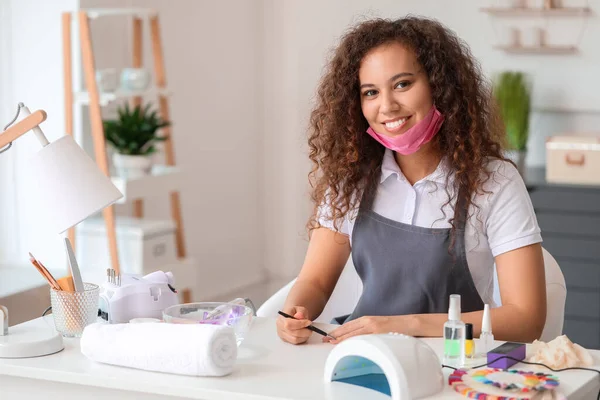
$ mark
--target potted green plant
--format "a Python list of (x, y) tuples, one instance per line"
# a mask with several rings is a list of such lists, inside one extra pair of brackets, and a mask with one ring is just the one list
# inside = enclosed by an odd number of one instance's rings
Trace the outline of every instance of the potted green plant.
[(169, 122), (162, 119), (155, 111), (151, 110), (151, 103), (144, 106), (138, 105), (132, 109), (126, 104), (117, 108), (118, 119), (104, 120), (103, 123), (106, 140), (111, 144), (115, 151), (113, 155), (113, 163), (119, 176), (126, 178), (135, 178), (148, 174), (152, 166), (152, 155), (156, 150), (156, 143), (167, 139), (163, 136), (159, 136), (158, 131), (162, 128), (169, 126)]
[(499, 74), (494, 85), (494, 95), (497, 101), (506, 131), (507, 147), (505, 155), (514, 162), (521, 173), (523, 173), (525, 164), (525, 160), (527, 149), (526, 147), (529, 133), (529, 123), (531, 96), (531, 91), (525, 74), (521, 72), (506, 71)]

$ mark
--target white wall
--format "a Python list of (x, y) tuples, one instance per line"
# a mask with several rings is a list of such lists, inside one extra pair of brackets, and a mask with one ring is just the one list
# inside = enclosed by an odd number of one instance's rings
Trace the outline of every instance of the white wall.
[[(41, 127), (51, 141), (64, 134), (64, 121), (62, 71), (61, 13), (78, 8), (78, 0), (54, 0), (50, 2), (35, 0), (0, 0), (0, 8), (4, 25), (0, 27), (0, 120), (1, 130), (15, 114), (18, 102), (24, 102), (31, 110), (42, 109), (47, 110), (48, 118)], [(2, 304), (8, 307), (12, 325), (37, 317), (49, 304), (49, 292), (41, 277), (28, 262), (27, 252), (31, 252), (52, 268), (63, 265), (64, 255), (63, 244), (59, 235), (45, 235), (31, 216), (32, 199), (27, 196), (24, 177), (28, 159), (40, 148), (37, 141), (30, 133), (18, 139), (9, 151), (0, 155), (0, 280), (5, 288), (17, 287), (25, 280), (37, 283), (38, 287), (0, 299)]]
[[(186, 0), (171, 2), (156, 0), (131, 0), (126, 2), (110, 0), (81, 0), (81, 7), (145, 7), (158, 9), (159, 13), (168, 87), (173, 94), (170, 100), (171, 119), (173, 124), (176, 163), (186, 171), (187, 186), (181, 193), (187, 252), (200, 263), (199, 296), (204, 299), (264, 279), (262, 223), (262, 211), (260, 207), (260, 148), (262, 141), (262, 91), (261, 86), (262, 56), (261, 29), (262, 7), (260, 2), (227, 0), (218, 2)], [(131, 43), (130, 26), (125, 19), (92, 21), (96, 62), (98, 68), (131, 66)], [(145, 216), (155, 218), (170, 218), (166, 193), (164, 199), (151, 199), (145, 203)], [(144, 66), (152, 68), (148, 24), (144, 24)], [(125, 214), (130, 209), (123, 207), (117, 210)], [(104, 111), (106, 116), (110, 116), (110, 109)]]
[[(534, 105), (539, 109), (532, 114), (528, 164), (534, 166), (545, 165), (544, 140), (547, 136), (563, 132), (600, 131), (600, 77), (597, 73), (600, 62), (600, 50), (596, 43), (600, 33), (600, 0), (593, 0), (589, 2), (595, 13), (588, 21), (580, 41), (581, 53), (575, 56), (512, 56), (493, 49), (493, 45), (506, 37), (510, 23), (532, 28), (535, 24), (548, 27), (548, 41), (563, 43), (570, 40), (578, 41), (582, 20), (564, 19), (547, 21), (540, 18), (534, 22), (522, 18), (505, 21), (492, 19), (479, 11), (479, 7), (510, 5), (510, 0), (402, 0), (330, 0), (326, 1), (314, 0), (292, 1), (265, 0), (265, 110), (264, 171), (267, 194), (264, 207), (266, 222), (267, 266), (274, 275), (292, 276), (297, 272), (303, 260), (307, 243), (303, 235), (303, 226), (309, 214), (310, 205), (306, 197), (307, 185), (306, 175), (310, 167), (306, 151), (306, 126), (316, 86), (329, 50), (349, 25), (369, 17), (377, 16), (395, 18), (411, 13), (436, 18), (457, 32), (470, 46), (473, 53), (481, 62), (486, 74), (505, 69), (517, 69), (534, 73)], [(584, 5), (586, 0), (564, 0), (562, 4), (574, 6)], [(554, 112), (555, 107), (580, 112)], [(528, 0), (533, 5), (540, 0)], [(526, 33), (523, 40), (530, 40)]]
[(262, 169), (264, 183), (263, 200), (265, 255), (265, 265), (273, 275), (290, 276), (298, 269), (307, 245), (304, 227), (310, 206), (307, 202), (307, 184), (306, 141), (302, 135), (306, 122), (306, 109), (302, 105), (308, 101), (303, 84), (313, 85), (313, 81), (305, 76), (311, 71), (301, 70), (300, 50), (297, 46), (302, 44), (301, 38), (296, 36), (300, 31), (296, 25), (294, 14), (297, 2), (272, 0), (266, 0), (265, 4), (263, 37), (265, 53), (263, 77), (264, 91)]
[[(4, 0), (3, 4), (10, 26), (2, 32), (9, 35), (5, 44), (8, 54), (6, 59), (0, 60), (5, 75), (10, 77), (2, 88), (2, 129), (15, 114), (18, 102), (24, 102), (32, 111), (43, 109), (47, 111), (48, 119), (43, 123), (42, 128), (49, 140), (53, 141), (64, 134), (64, 121), (62, 71), (61, 12), (76, 9), (78, 5), (78, 0), (58, 0), (50, 2), (35, 0)], [(12, 149), (1, 155), (0, 198), (2, 209), (0, 216), (2, 223), (0, 227), (0, 254), (5, 261), (18, 262), (28, 262), (27, 252), (32, 251), (39, 259), (52, 260), (48, 265), (55, 265), (56, 260), (64, 260), (64, 251), (59, 235), (48, 237), (42, 233), (29, 211), (35, 202), (28, 196), (24, 174), (27, 169), (28, 160), (40, 147), (34, 136), (27, 134), (15, 141)]]
[[(13, 105), (10, 81), (10, 72), (12, 68), (11, 62), (7, 62), (10, 53), (11, 45), (11, 13), (9, 3), (0, 1), (0, 39), (0, 131), (12, 118), (10, 108), (17, 108)], [(0, 247), (0, 263), (13, 256), (11, 249), (15, 247), (12, 234), (10, 233), (14, 231), (14, 221), (9, 221), (5, 218), (2, 218), (5, 222), (3, 227), (0, 227), (0, 243), (6, 244)], [(5, 185), (12, 180), (13, 172), (13, 159), (11, 153), (4, 153), (0, 155), (0, 183)], [(8, 210), (14, 203), (14, 196), (4, 191), (4, 196), (0, 196), (0, 210)]]
[[(161, 12), (161, 17), (169, 85), (175, 94), (171, 104), (172, 116), (175, 126), (177, 163), (190, 172), (189, 188), (182, 193), (188, 251), (201, 262), (200, 287), (213, 294), (238, 286), (254, 283), (263, 279), (263, 266), (262, 215), (259, 202), (260, 190), (260, 146), (262, 142), (261, 89), (260, 73), (262, 65), (259, 17), (263, 10), (253, 2), (227, 0), (218, 2), (186, 0), (175, 2), (153, 1)], [(149, 1), (137, 1), (146, 5)]]

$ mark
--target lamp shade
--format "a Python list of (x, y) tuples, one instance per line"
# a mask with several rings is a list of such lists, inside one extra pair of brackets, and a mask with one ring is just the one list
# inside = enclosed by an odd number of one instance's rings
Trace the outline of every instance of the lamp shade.
[(95, 163), (73, 139), (70, 135), (66, 135), (44, 147), (31, 158), (28, 169), (32, 177), (32, 188), (39, 206), (48, 228), (60, 234), (92, 215), (100, 211), (119, 199), (123, 196), (108, 177), (104, 175)]

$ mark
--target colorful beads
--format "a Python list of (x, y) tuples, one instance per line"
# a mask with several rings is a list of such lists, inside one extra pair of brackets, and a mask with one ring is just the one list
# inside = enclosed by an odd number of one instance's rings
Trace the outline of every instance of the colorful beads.
[[(558, 378), (552, 375), (536, 372), (516, 370), (506, 370), (491, 368), (473, 371), (470, 375), (474, 380), (480, 383), (493, 386), (503, 390), (516, 391), (520, 391), (526, 393), (532, 390), (538, 391), (555, 389), (559, 385)], [(498, 372), (502, 372), (512, 374), (518, 374), (524, 378), (523, 383), (517, 383), (513, 382), (509, 383), (492, 380), (487, 376)]]
[[(506, 370), (489, 368), (489, 369), (467, 371), (459, 369), (454, 371), (449, 377), (449, 385), (453, 386), (454, 390), (458, 393), (470, 399), (485, 400), (526, 400), (527, 398), (493, 395), (477, 391), (464, 383), (463, 378), (467, 374), (473, 379), (478, 382), (496, 387), (503, 390), (508, 390), (519, 391), (525, 394), (533, 390), (538, 391), (550, 390), (554, 389), (559, 385), (558, 378), (547, 374), (516, 370)], [(522, 384), (518, 383), (507, 383), (494, 381), (486, 377), (491, 374), (501, 372), (520, 375), (524, 377), (524, 381)]]

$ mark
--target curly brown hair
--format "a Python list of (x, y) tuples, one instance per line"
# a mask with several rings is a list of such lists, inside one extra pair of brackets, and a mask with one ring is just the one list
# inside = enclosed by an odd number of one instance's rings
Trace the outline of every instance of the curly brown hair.
[[(397, 42), (412, 50), (428, 78), (434, 104), (446, 119), (432, 142), (448, 160), (451, 171), (446, 183), (453, 177), (453, 190), (446, 189), (449, 204), (454, 200), (468, 209), (476, 193), (484, 193), (483, 185), (491, 176), (485, 165), (492, 159), (507, 160), (501, 155), (504, 142), (503, 126), (492, 95), (492, 86), (484, 77), (479, 64), (472, 55), (466, 43), (453, 32), (435, 20), (410, 16), (396, 20), (376, 19), (360, 23), (345, 34), (326, 67), (317, 92), (316, 105), (311, 114), (308, 144), (313, 165), (309, 178), (314, 209), (307, 225), (309, 233), (319, 226), (319, 207), (328, 200), (332, 210), (325, 217), (334, 222), (335, 229), (339, 231), (339, 223), (347, 213), (355, 207), (365, 194), (372, 195), (376, 190), (385, 148), (365, 133), (369, 125), (362, 113), (358, 76), (361, 62), (367, 53), (378, 46)], [(456, 221), (451, 217), (451, 247), (456, 233)]]

